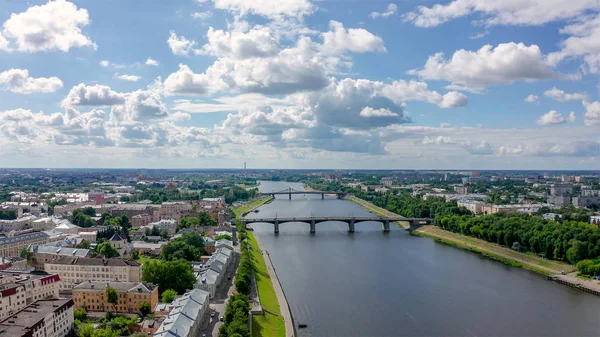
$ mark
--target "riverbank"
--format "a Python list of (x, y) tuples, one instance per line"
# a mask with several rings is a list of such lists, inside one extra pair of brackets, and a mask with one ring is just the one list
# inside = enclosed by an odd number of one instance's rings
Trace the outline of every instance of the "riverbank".
[[(294, 324), (288, 303), (280, 283), (267, 251), (263, 247), (259, 237), (248, 231), (248, 239), (253, 248), (252, 255), (255, 264), (256, 276), (256, 282), (261, 300), (261, 304), (266, 313), (262, 316), (252, 316), (257, 321), (253, 323), (253, 336), (277, 336), (294, 337), (295, 333)], [(278, 314), (279, 316), (273, 315)]]
[(269, 196), (266, 196), (248, 203), (242, 205), (232, 210), (237, 219), (238, 218), (249, 212), (254, 210), (259, 207), (271, 201), (273, 198)]
[[(369, 202), (359, 198), (352, 195), (349, 195), (344, 199), (354, 202), (358, 204), (364, 208), (368, 211), (380, 217), (398, 217), (399, 215), (377, 206)], [(409, 229), (410, 227), (409, 222), (396, 222), (400, 227), (404, 229)]]

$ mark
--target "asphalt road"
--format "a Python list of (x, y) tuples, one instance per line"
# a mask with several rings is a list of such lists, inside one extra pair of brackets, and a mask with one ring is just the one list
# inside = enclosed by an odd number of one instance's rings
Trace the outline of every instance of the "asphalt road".
[[(217, 288), (214, 298), (210, 300), (209, 310), (207, 312), (203, 320), (199, 333), (200, 337), (204, 335), (209, 336), (218, 337), (218, 330), (222, 324), (219, 320), (219, 316), (224, 316), (226, 304), (226, 302), (234, 290), (233, 284), (235, 273), (239, 264), (239, 246), (235, 246), (232, 261), (227, 269), (221, 284)], [(211, 312), (215, 312), (215, 316), (211, 317)], [(227, 277), (231, 277), (230, 281)]]

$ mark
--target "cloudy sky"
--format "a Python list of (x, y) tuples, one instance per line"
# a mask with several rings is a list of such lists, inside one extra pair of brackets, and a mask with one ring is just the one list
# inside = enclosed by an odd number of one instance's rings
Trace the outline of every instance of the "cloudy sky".
[(117, 1), (75, 0), (35, 1), (0, 0), (0, 167), (138, 167), (195, 168), (242, 167), (245, 161), (250, 168), (515, 169), (600, 169), (600, 0), (536, 0), (372, 1), (240, 0)]

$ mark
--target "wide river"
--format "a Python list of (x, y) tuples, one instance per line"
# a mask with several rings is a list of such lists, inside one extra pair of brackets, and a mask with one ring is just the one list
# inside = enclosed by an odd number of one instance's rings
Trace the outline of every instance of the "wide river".
[[(316, 225), (316, 235), (309, 234), (309, 224), (295, 223), (280, 224), (280, 234), (275, 235), (271, 224), (260, 223), (252, 225), (269, 253), (289, 303), (296, 324), (308, 324), (307, 328), (298, 330), (299, 336), (585, 336), (600, 336), (600, 298), (547, 280), (543, 277), (527, 270), (507, 266), (472, 253), (437, 243), (430, 239), (413, 236), (393, 225), (390, 233), (382, 233), (380, 223), (358, 223), (353, 234), (348, 233), (346, 224), (329, 222)], [(252, 213), (247, 217), (332, 216), (368, 216), (368, 212), (353, 202), (327, 197), (323, 200), (318, 195), (295, 195), (289, 201), (287, 195), (280, 195), (271, 203), (261, 207), (259, 213)], [(263, 192), (278, 191), (290, 187), (301, 191), (304, 185), (296, 183), (262, 181), (260, 188)]]

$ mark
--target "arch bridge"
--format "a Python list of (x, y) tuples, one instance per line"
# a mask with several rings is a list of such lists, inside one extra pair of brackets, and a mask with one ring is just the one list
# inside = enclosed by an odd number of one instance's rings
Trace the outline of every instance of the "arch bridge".
[(362, 222), (380, 222), (382, 225), (382, 230), (385, 232), (389, 232), (390, 228), (390, 222), (406, 221), (410, 223), (410, 231), (424, 225), (429, 225), (433, 223), (433, 220), (428, 218), (411, 218), (399, 217), (395, 218), (367, 217), (295, 217), (281, 218), (276, 217), (272, 218), (255, 218), (251, 219), (247, 218), (243, 218), (241, 221), (244, 226), (254, 223), (268, 223), (273, 224), (275, 233), (279, 233), (279, 225), (284, 223), (293, 222), (298, 222), (310, 224), (310, 233), (315, 233), (316, 229), (316, 224), (326, 222), (343, 222), (348, 224), (348, 233), (353, 233), (355, 229), (355, 224)]
[(344, 192), (332, 191), (315, 191), (317, 190), (309, 191), (305, 191), (297, 190), (290, 188), (279, 191), (267, 192), (261, 192), (261, 195), (266, 196), (270, 196), (274, 197), (276, 195), (288, 195), (290, 201), (293, 195), (298, 195), (303, 194), (301, 195), (311, 194), (320, 195), (323, 200), (325, 195), (335, 194), (338, 199), (342, 199), (348, 194)]

